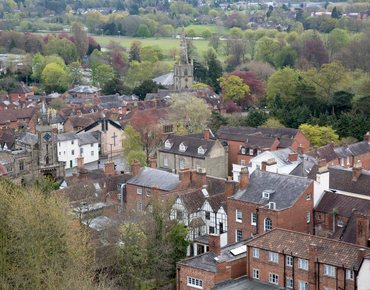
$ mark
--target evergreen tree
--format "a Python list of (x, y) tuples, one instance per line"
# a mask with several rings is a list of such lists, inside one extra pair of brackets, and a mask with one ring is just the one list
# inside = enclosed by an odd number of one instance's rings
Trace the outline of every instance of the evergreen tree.
[(220, 93), (221, 91), (221, 89), (218, 81), (216, 80), (221, 77), (222, 77), (222, 72), (223, 70), (221, 64), (219, 60), (217, 60), (216, 56), (212, 55), (210, 58), (208, 65), (208, 69), (207, 74), (206, 84), (210, 85), (214, 90), (216, 93)]
[(14, 39), (12, 39), (9, 49), (9, 53), (13, 48), (17, 48), (17, 44), (15, 43)]
[(288, 53), (285, 58), (283, 62), (282, 67), (290, 66), (288, 67), (293, 68), (295, 63), (293, 56), (292, 57), (291, 53)]
[(273, 102), (273, 107), (278, 109), (282, 109), (283, 106), (280, 95), (278, 92), (275, 97), (274, 104)]

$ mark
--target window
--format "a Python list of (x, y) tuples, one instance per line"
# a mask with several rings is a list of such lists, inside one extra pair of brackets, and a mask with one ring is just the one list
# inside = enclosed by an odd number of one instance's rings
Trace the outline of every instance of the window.
[(269, 202), (269, 209), (275, 210), (276, 208), (276, 203), (274, 202)]
[(291, 256), (287, 256), (286, 259), (286, 265), (290, 267), (293, 267), (293, 257)]
[(205, 149), (204, 149), (201, 147), (199, 147), (198, 150), (198, 154), (204, 155), (205, 153)]
[(256, 225), (257, 220), (257, 216), (256, 213), (251, 213), (251, 225)]
[(269, 281), (270, 283), (278, 285), (278, 275), (269, 273)]
[(94, 144), (92, 142), (91, 147), (94, 147)]
[(236, 210), (236, 221), (238, 222), (242, 222), (242, 211), (240, 210)]
[(307, 200), (311, 200), (311, 193), (307, 193)]
[(245, 154), (245, 148), (242, 148), (241, 151), (242, 154)]
[(77, 159), (76, 157), (74, 162), (75, 162), (76, 165), (77, 163)]
[(257, 248), (253, 248), (253, 257), (255, 258), (259, 258), (259, 249)]
[(261, 154), (261, 150), (257, 150), (257, 155), (260, 155)]
[(327, 265), (325, 265), (324, 270), (324, 274), (328, 276), (335, 277), (335, 267)]
[(321, 220), (321, 214), (318, 214), (318, 220)]
[(278, 253), (270, 252), (269, 253), (269, 261), (271, 262), (278, 263)]
[(46, 151), (48, 151), (48, 144), (46, 144)]
[(141, 201), (137, 201), (137, 209), (138, 211), (142, 210), (142, 202)]
[(210, 212), (206, 211), (205, 214), (205, 218), (208, 220), (210, 220)]
[(343, 221), (342, 219), (338, 219), (337, 222), (338, 227), (343, 227), (344, 222)]
[(308, 290), (308, 283), (306, 282), (299, 281), (298, 284), (298, 290)]
[(189, 286), (200, 289), (203, 289), (203, 281), (199, 279), (190, 277), (188, 277), (188, 282), (187, 286)]
[(61, 152), (59, 152), (59, 156), (61, 156)]
[(307, 211), (307, 223), (310, 223), (310, 211)]
[(72, 150), (71, 153), (71, 155), (74, 155), (74, 150)]
[(286, 286), (287, 288), (291, 288), (292, 290), (293, 286), (293, 279), (291, 278), (286, 278)]
[(258, 163), (256, 166), (256, 169), (260, 169), (260, 165)]
[(347, 165), (351, 164), (350, 163), (350, 159), (348, 155), (347, 160)]
[(241, 165), (245, 166), (243, 165), (245, 165), (245, 160), (241, 160)]
[(265, 218), (264, 225), (264, 231), (266, 232), (272, 230), (272, 223), (271, 219), (267, 218)]
[(238, 242), (242, 240), (242, 231), (240, 230), (236, 230), (236, 242)]
[(179, 146), (179, 150), (182, 152), (185, 152), (186, 150), (186, 148), (184, 144), (182, 142)]
[(24, 170), (24, 161), (20, 161), (19, 164), (19, 170), (22, 171)]
[(142, 194), (142, 189), (141, 188), (137, 188), (137, 194)]
[(197, 163), (196, 165), (196, 169), (199, 169), (201, 167), (200, 163)]
[(216, 229), (212, 226), (209, 226), (209, 233), (213, 233), (212, 234), (214, 233), (214, 229)]
[(184, 169), (185, 167), (185, 163), (184, 159), (180, 159), (180, 169)]
[(359, 155), (358, 158), (358, 162), (362, 161), (361, 160)]
[(164, 166), (168, 166), (168, 157), (166, 156), (165, 155), (163, 160), (164, 162)]
[(249, 149), (249, 155), (253, 155), (253, 149)]
[(50, 164), (49, 163), (49, 156), (46, 156), (45, 161), (46, 165)]
[(353, 270), (351, 270), (347, 269), (346, 272), (346, 278), (349, 280), (354, 280), (354, 275)]
[(93, 158), (94, 154), (94, 151), (91, 151), (91, 155)]
[(259, 270), (255, 269), (253, 269), (253, 278), (255, 279), (259, 279)]
[(74, 140), (72, 140), (71, 143), (71, 145), (74, 145)]
[(170, 149), (172, 147), (171, 143), (167, 140), (165, 143), (165, 149)]
[(344, 166), (344, 158), (341, 158), (341, 165)]
[(147, 197), (151, 197), (151, 190), (147, 189), (146, 191), (146, 195)]
[(80, 148), (80, 154), (83, 154), (83, 148)]
[(308, 260), (300, 259), (298, 259), (298, 267), (299, 269), (308, 270)]

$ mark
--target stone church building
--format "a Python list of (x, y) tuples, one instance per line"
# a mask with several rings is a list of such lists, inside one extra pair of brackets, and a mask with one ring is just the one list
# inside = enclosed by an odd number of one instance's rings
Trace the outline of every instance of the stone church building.
[(40, 179), (45, 176), (48, 176), (56, 180), (63, 178), (65, 174), (64, 167), (65, 167), (64, 162), (59, 162), (57, 154), (57, 137), (52, 130), (51, 117), (49, 118), (44, 102), (37, 120), (36, 131), (36, 135), (29, 132), (23, 132), (19, 138), (15, 142), (15, 150), (13, 151), (4, 150), (0, 151), (0, 163), (7, 169), (7, 177), (14, 182), (18, 184), (38, 178)]
[(179, 59), (178, 63), (174, 62), (174, 70), (167, 74), (153, 79), (154, 83), (161, 84), (169, 89), (176, 90), (186, 89), (190, 89), (194, 83), (193, 68), (193, 59), (189, 62), (186, 44), (185, 31), (183, 26), (182, 31), (180, 44)]

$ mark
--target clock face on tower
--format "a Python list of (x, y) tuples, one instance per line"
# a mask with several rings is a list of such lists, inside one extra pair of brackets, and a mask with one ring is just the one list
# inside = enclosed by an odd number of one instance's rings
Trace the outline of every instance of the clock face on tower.
[(48, 133), (47, 133), (42, 137), (47, 141), (49, 141), (51, 137), (52, 136)]

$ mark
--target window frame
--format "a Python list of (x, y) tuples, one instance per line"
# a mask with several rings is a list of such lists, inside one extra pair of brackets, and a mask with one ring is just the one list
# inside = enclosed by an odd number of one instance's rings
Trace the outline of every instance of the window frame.
[[(236, 210), (236, 222), (237, 222), (241, 223), (242, 221), (242, 211), (237, 209)], [(240, 213), (240, 217), (239, 219), (239, 215)]]
[[(266, 219), (265, 217), (264, 224), (264, 231), (265, 233), (272, 230), (272, 221), (271, 219), (267, 217)], [(269, 219), (270, 223), (269, 221), (269, 227), (266, 227), (266, 223)], [(268, 228), (270, 229), (267, 229)]]
[(278, 285), (279, 281), (279, 275), (273, 273), (269, 273), (269, 283), (276, 285)]
[(137, 188), (137, 194), (140, 194), (141, 196), (142, 192), (142, 188)]
[(253, 156), (254, 150), (253, 149), (249, 149), (249, 155)]
[(292, 278), (287, 277), (286, 280), (286, 288), (293, 289), (294, 287), (294, 282)]
[(199, 289), (203, 289), (203, 280), (197, 278), (189, 277), (188, 275), (187, 280), (187, 286)]
[(259, 248), (253, 248), (253, 253), (252, 254), (253, 258), (258, 258), (259, 260)]
[(151, 190), (150, 189), (146, 189), (146, 195), (147, 197), (151, 197)]
[(307, 200), (311, 200), (311, 192), (307, 193), (306, 201)]
[[(308, 282), (300, 281), (298, 281), (298, 290), (308, 290)], [(302, 287), (303, 285), (303, 289)]]
[(241, 165), (244, 166), (245, 166), (245, 160), (241, 160)]
[(236, 233), (236, 242), (238, 242), (242, 240), (243, 239), (242, 236), (242, 230), (238, 230), (237, 228)]
[(277, 263), (278, 265), (278, 259), (279, 261), (278, 257), (278, 253), (274, 252), (269, 252), (269, 262)]
[(164, 166), (168, 166), (168, 157), (166, 156), (162, 157), (165, 158), (163, 160)]
[(185, 160), (184, 159), (180, 159), (180, 163), (179, 161), (180, 165), (179, 163), (180, 169), (185, 169)]
[(245, 148), (241, 148), (241, 154), (245, 154)]
[(205, 211), (205, 218), (206, 220), (210, 220), (210, 212), (209, 211)]
[(324, 265), (324, 274), (325, 276), (334, 277), (334, 278), (336, 277), (335, 274), (335, 267), (333, 266), (328, 265)]
[(298, 269), (304, 270), (308, 271), (309, 263), (309, 261), (304, 259), (300, 259), (299, 257), (298, 262)]
[(311, 217), (310, 219), (311, 215), (310, 216), (311, 212), (309, 211), (307, 211), (307, 223), (310, 223)]
[(259, 280), (259, 270), (257, 269), (253, 269), (253, 279), (255, 279)]
[(354, 271), (350, 269), (346, 269), (346, 280), (349, 280), (353, 281), (354, 279)]
[(256, 213), (252, 212), (251, 215), (251, 225), (252, 225), (256, 226), (257, 222), (257, 217)]
[(287, 256), (286, 259), (286, 266), (291, 267), (293, 267), (294, 263), (294, 261), (293, 256)]

